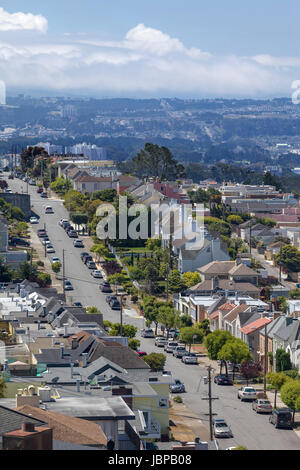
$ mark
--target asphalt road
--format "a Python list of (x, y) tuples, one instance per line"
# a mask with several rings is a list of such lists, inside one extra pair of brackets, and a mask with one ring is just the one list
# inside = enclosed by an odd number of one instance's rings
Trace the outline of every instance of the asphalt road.
[[(96, 305), (103, 314), (104, 319), (114, 322), (119, 321), (120, 315), (118, 311), (112, 311), (105, 300), (105, 295), (99, 289), (99, 282), (92, 277), (89, 270), (81, 261), (80, 254), (84, 249), (74, 248), (73, 241), (58, 224), (60, 218), (68, 218), (68, 214), (61, 201), (56, 198), (42, 199), (36, 192), (36, 187), (28, 185), (28, 190), (32, 198), (33, 209), (40, 217), (39, 224), (33, 225), (34, 229), (43, 228), (45, 222), (49, 237), (57, 253), (48, 255), (49, 257), (58, 256), (62, 261), (62, 250), (65, 249), (65, 267), (66, 277), (72, 282), (74, 289), (68, 294), (71, 301), (79, 301), (85, 306)], [(275, 429), (268, 421), (268, 415), (258, 415), (251, 409), (251, 403), (241, 402), (237, 398), (237, 388), (229, 386), (219, 386), (212, 383), (212, 395), (217, 398), (213, 403), (213, 412), (217, 418), (224, 418), (231, 427), (234, 437), (230, 439), (218, 440), (221, 449), (242, 444), (251, 450), (300, 450), (300, 440), (294, 431)], [(203, 377), (207, 375), (207, 371), (203, 366), (186, 365), (168, 353), (165, 369), (171, 371), (174, 378), (178, 378), (185, 384), (186, 392), (182, 396), (186, 405), (192, 409), (203, 423), (209, 425), (208, 414), (208, 400), (201, 400), (208, 396), (208, 385), (203, 383)], [(143, 325), (143, 320), (129, 316), (124, 316), (124, 323), (134, 324), (138, 329), (138, 337), (141, 341), (140, 349), (147, 352), (163, 352), (162, 348), (155, 347), (153, 339), (141, 338), (139, 333)], [(21, 193), (21, 186), (26, 192), (26, 184), (18, 179), (8, 180), (10, 188)], [(55, 214), (44, 215), (44, 205), (52, 205)]]

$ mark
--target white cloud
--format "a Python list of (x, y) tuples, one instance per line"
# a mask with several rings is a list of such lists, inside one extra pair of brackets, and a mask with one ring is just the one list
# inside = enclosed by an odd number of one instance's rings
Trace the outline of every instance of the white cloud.
[[(159, 30), (140, 24), (129, 30), (123, 39), (114, 41), (103, 41), (96, 37), (68, 34), (55, 36), (24, 32), (1, 33), (6, 23), (1, 18), (4, 9), (0, 9), (0, 78), (6, 82), (8, 90), (13, 87), (26, 89), (60, 90), (64, 92), (77, 90), (81, 93), (91, 93), (132, 95), (173, 96), (179, 95), (194, 96), (268, 96), (276, 94), (290, 94), (292, 80), (300, 78), (300, 58), (276, 57), (265, 55), (258, 55), (254, 57), (224, 56), (217, 56), (194, 47), (188, 48), (178, 38), (174, 38)], [(36, 22), (31, 22), (37, 32), (46, 31), (48, 21), (44, 18), (35, 16)], [(19, 20), (18, 25), (22, 24), (25, 31), (27, 22)], [(44, 22), (39, 22), (38, 18), (42, 18)]]
[(30, 13), (26, 14), (22, 12), (13, 13), (11, 14), (6, 11), (0, 6), (0, 31), (6, 31), (29, 30), (36, 30), (42, 32), (46, 32), (48, 27), (48, 23), (46, 18), (41, 15), (34, 15)]

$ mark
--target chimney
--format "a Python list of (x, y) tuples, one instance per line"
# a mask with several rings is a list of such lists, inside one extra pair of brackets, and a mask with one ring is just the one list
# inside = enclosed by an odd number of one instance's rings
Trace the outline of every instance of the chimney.
[(60, 356), (63, 360), (64, 356), (64, 345), (62, 342), (60, 345)]
[(64, 336), (68, 336), (68, 323), (66, 323), (62, 326), (64, 326)]
[(43, 317), (47, 316), (46, 315), (46, 307), (43, 307)]
[(76, 379), (76, 386), (77, 392), (80, 392), (80, 379)]
[(52, 428), (39, 426), (40, 427), (35, 427), (34, 423), (28, 422), (24, 422), (22, 425), (21, 429), (20, 429), (3, 434), (2, 439), (2, 450), (53, 450), (53, 432)]
[(88, 353), (82, 353), (83, 366), (81, 367), (87, 367), (87, 359)]
[(131, 387), (121, 386), (117, 386), (112, 388), (112, 396), (122, 396), (123, 399), (128, 406), (132, 409), (133, 405), (132, 400), (132, 389)]
[(26, 315), (27, 319), (29, 315), (29, 312), (27, 308), (26, 310)]

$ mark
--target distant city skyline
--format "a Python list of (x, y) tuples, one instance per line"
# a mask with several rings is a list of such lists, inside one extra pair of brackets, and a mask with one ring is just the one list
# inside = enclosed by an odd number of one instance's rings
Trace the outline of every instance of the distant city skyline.
[(300, 66), (298, 21), (300, 10), (300, 3), (295, 0), (276, 2), (269, 0), (255, 0), (248, 5), (237, 0), (213, 0), (209, 1), (190, 0), (186, 3), (176, 0), (143, 2), (136, 0), (113, 0), (109, 2), (102, 0), (73, 0), (37, 2), (33, 0), (2, 0), (0, 10), (0, 79), (6, 83), (8, 96), (32, 92), (35, 96), (58, 95), (108, 97), (184, 97), (188, 98), (237, 97), (263, 98), (279, 96), (292, 96), (292, 81), (300, 80)]

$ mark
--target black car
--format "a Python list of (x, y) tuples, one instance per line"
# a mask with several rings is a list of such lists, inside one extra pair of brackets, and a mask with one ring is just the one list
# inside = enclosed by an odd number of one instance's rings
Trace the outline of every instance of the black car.
[(78, 235), (76, 231), (74, 230), (70, 230), (67, 232), (69, 237), (72, 238), (78, 238)]
[(18, 237), (12, 237), (10, 240), (10, 245), (14, 246), (17, 245), (29, 247), (30, 245), (30, 243), (23, 239)]
[(75, 303), (74, 301), (74, 306), (78, 307), (82, 307), (82, 306), (81, 302), (76, 301)]
[(86, 252), (82, 252), (80, 255), (82, 261), (84, 258), (84, 257), (89, 256), (90, 256), (90, 254)]
[(86, 264), (90, 261), (94, 261), (93, 260), (92, 256), (88, 255), (88, 256), (83, 257), (83, 261), (85, 265)]
[(113, 300), (115, 299), (112, 300), (109, 302), (111, 309), (115, 310), (119, 310), (121, 309), (121, 305), (119, 301), (120, 300)]
[(107, 299), (105, 299), (107, 303), (109, 303), (114, 300), (118, 300), (117, 296), (114, 295), (110, 295), (105, 298)]
[(224, 374), (219, 374), (214, 377), (214, 382), (219, 385), (233, 385), (233, 381), (227, 376)]
[(285, 428), (292, 429), (293, 427), (293, 412), (291, 409), (287, 408), (280, 408), (278, 409), (274, 409), (271, 414), (269, 418), (269, 422), (273, 424), (276, 428)]

